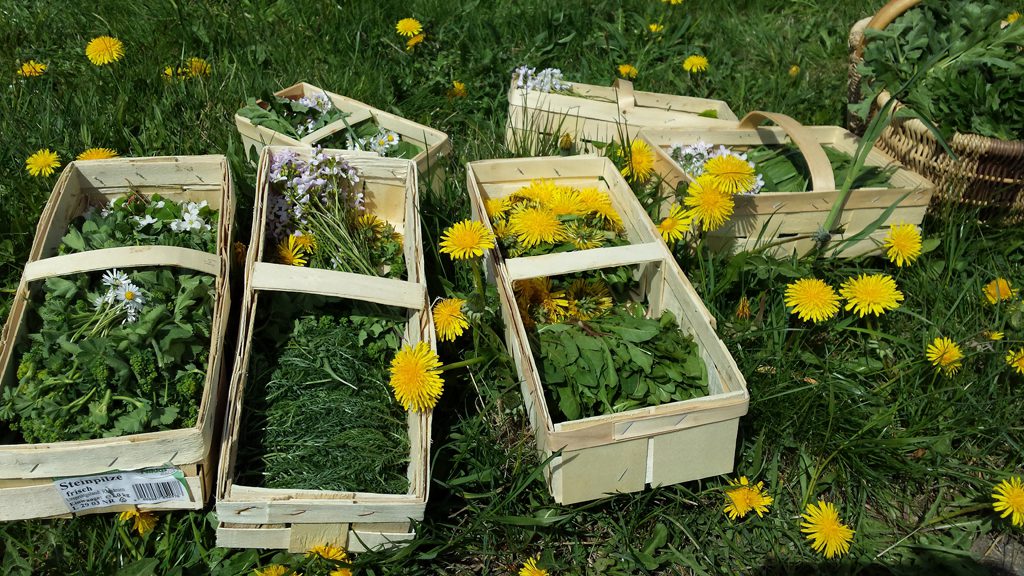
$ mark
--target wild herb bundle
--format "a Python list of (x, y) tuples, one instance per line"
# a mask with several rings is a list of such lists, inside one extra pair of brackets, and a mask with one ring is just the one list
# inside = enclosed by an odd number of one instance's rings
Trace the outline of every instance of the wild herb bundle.
[(954, 132), (969, 133), (1005, 140), (1024, 140), (1024, 83), (1020, 80), (1024, 72), (1024, 21), (1007, 19), (1012, 9), (1010, 3), (972, 0), (932, 0), (908, 10), (883, 30), (867, 30), (863, 64), (858, 68), (864, 80), (864, 99), (856, 111), (865, 117), (880, 90), (896, 91), (907, 87), (898, 97), (900, 101), (933, 125), (948, 139)]
[[(393, 398), (388, 387), (388, 363), (400, 345), (404, 319), (396, 317), (349, 315), (309, 315), (296, 318), (282, 348), (269, 348), (253, 359), (255, 375), (245, 395), (246, 418), (240, 455), (243, 480), (270, 488), (330, 490), (401, 494), (409, 487), (406, 472), (409, 456), (409, 442), (405, 411)], [(278, 338), (274, 333), (256, 333), (256, 338)]]
[(575, 250), (621, 245), (626, 242), (622, 220), (616, 211), (608, 194), (594, 187), (582, 188), (559, 185), (552, 180), (535, 180), (509, 196), (487, 199), (486, 209), (501, 247), (509, 257), (529, 256)]
[(271, 191), (268, 210), (268, 241), (278, 260), (284, 264), (328, 269), (377, 276), (404, 277), (406, 271), (403, 250), (403, 239), (391, 224), (379, 218), (367, 209), (363, 190), (366, 183), (360, 179), (359, 171), (342, 157), (316, 152), (310, 160), (303, 160), (294, 151), (284, 150), (275, 153), (270, 172)]
[(239, 115), (248, 119), (253, 125), (262, 126), (298, 139), (336, 122), (344, 122), (344, 128), (317, 141), (317, 145), (326, 148), (372, 151), (383, 157), (413, 158), (421, 152), (422, 148), (411, 142), (404, 140), (398, 133), (381, 127), (371, 119), (350, 126), (346, 120), (351, 114), (335, 108), (333, 103), (325, 93), (293, 99), (269, 94), (262, 98), (263, 106), (254, 98), (248, 98), (246, 106), (237, 111)]
[[(212, 276), (167, 269), (149, 269), (126, 272), (116, 270), (45, 279), (41, 288), (41, 300), (32, 307), (27, 341), (22, 350), (17, 371), (17, 385), (4, 388), (0, 417), (28, 443), (89, 439), (184, 427), (194, 425), (205, 379), (211, 336), (215, 281)], [(157, 196), (147, 199), (133, 193), (73, 222), (58, 251), (64, 253), (118, 246), (165, 244), (212, 250), (216, 243), (216, 216), (204, 202), (177, 203)]]
[(531, 336), (549, 404), (558, 407), (558, 421), (572, 420), (694, 398), (707, 394), (706, 368), (694, 341), (681, 333), (676, 318), (667, 310), (657, 318), (647, 318), (645, 307), (624, 297), (617, 304), (611, 285), (589, 273), (587, 277), (563, 281), (542, 278), (516, 282), (517, 302), (525, 322), (532, 331)]

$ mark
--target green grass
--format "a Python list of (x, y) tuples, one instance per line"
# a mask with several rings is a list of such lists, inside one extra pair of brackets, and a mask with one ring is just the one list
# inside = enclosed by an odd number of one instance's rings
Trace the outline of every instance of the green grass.
[[(722, 513), (725, 478), (715, 478), (569, 507), (558, 506), (548, 497), (516, 382), (504, 359), (449, 374), (435, 420), (431, 499), (416, 542), (399, 552), (359, 555), (358, 574), (513, 574), (524, 559), (537, 554), (552, 574), (922, 574), (986, 574), (968, 550), (983, 535), (1020, 543), (1020, 534), (988, 509), (990, 486), (1010, 473), (1020, 474), (1024, 407), (1018, 400), (1023, 378), (1006, 370), (998, 352), (1021, 345), (1021, 322), (979, 302), (980, 287), (998, 274), (1024, 285), (1024, 233), (973, 224), (969, 214), (952, 213), (929, 219), (926, 232), (940, 243), (916, 265), (895, 274), (908, 302), (876, 323), (839, 321), (826, 328), (800, 324), (782, 306), (783, 284), (810, 273), (835, 282), (860, 270), (893, 269), (879, 261), (798, 263), (682, 254), (684, 268), (719, 321), (719, 330), (750, 384), (750, 413), (742, 419), (736, 472), (765, 482), (775, 502), (767, 516), (731, 522)], [(304, 80), (443, 130), (456, 147), (445, 187), (422, 196), (423, 233), (432, 296), (471, 288), (471, 279), (435, 249), (443, 227), (468, 215), (464, 162), (510, 155), (503, 147), (509, 74), (517, 64), (561, 67), (569, 80), (608, 85), (621, 62), (637, 65), (639, 89), (724, 99), (738, 115), (757, 108), (784, 112), (805, 123), (842, 124), (845, 117), (848, 27), (883, 3), (754, 0), (732, 4), (699, 0), (672, 7), (655, 0), (580, 3), (531, 0), (519, 2), (275, 2), (121, 1), (27, 3), (3, 0), (0, 4), (0, 59), (8, 73), (0, 110), (0, 313), (6, 314), (43, 205), (56, 176), (32, 179), (24, 170), (24, 159), (41, 147), (56, 149), (65, 163), (88, 146), (109, 146), (126, 155), (227, 153), (239, 196), (238, 235), (248, 235), (255, 171), (245, 163), (232, 117), (247, 97)], [(213, 548), (213, 514), (163, 514), (155, 531), (141, 540), (110, 516), (0, 524), (0, 571), (14, 574), (150, 574), (249, 574), (273, 555)], [(798, 527), (802, 505), (821, 497), (837, 503), (844, 520), (857, 531), (850, 555), (830, 562), (811, 552)], [(940, 332), (962, 343), (968, 358), (956, 378), (936, 378), (923, 359), (924, 346)], [(112, 66), (94, 69), (83, 56), (86, 41), (104, 33), (125, 41), (126, 59)], [(214, 73), (206, 80), (166, 82), (159, 71), (192, 56), (209, 59)], [(426, 43), (407, 54), (392, 27), (406, 15), (424, 21)], [(22, 81), (13, 74), (17, 61), (32, 58), (50, 64), (44, 77)], [(690, 77), (679, 64), (690, 53), (706, 54), (712, 66), (707, 76)], [(753, 302), (755, 320), (738, 323), (733, 312), (741, 294)], [(460, 344), (441, 346), (443, 361), (455, 362), (472, 353)], [(974, 338), (979, 330), (999, 327), (1008, 339), (993, 345)], [(467, 83), (469, 97), (452, 101), (444, 95), (454, 79)], [(662, 41), (652, 40), (645, 25), (658, 20), (666, 26)]]

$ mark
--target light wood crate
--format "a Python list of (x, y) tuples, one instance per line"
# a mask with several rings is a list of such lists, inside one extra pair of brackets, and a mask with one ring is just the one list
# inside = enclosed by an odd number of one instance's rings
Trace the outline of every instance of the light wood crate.
[(263, 150), (258, 168), (251, 246), (246, 263), (246, 282), (235, 362), (228, 397), (228, 408), (220, 464), (217, 503), (217, 546), (233, 548), (277, 548), (302, 553), (316, 545), (328, 543), (356, 552), (400, 544), (415, 537), (410, 520), (422, 520), (429, 491), (429, 461), (432, 413), (408, 412), (407, 421), (410, 444), (409, 487), (407, 494), (380, 494), (320, 490), (274, 489), (235, 483), (243, 402), (248, 376), (256, 312), (263, 291), (321, 295), (406, 308), (407, 322), (403, 341), (411, 345), (424, 340), (436, 351), (435, 335), (426, 288), (415, 164), (408, 160), (381, 158), (375, 154), (336, 150), (324, 152), (343, 155), (360, 173), (367, 208), (404, 235), (404, 253), (408, 274), (407, 281), (270, 263), (264, 252), (270, 182), (268, 178), (272, 155), (288, 149), (308, 159), (312, 151), (307, 148), (268, 147)]
[[(633, 90), (632, 82), (618, 78), (611, 87), (572, 83), (573, 95), (543, 92), (516, 87), (514, 80), (508, 92), (509, 109), (506, 130), (506, 143), (509, 148), (523, 152), (536, 153), (536, 144), (545, 137), (570, 134), (582, 153), (599, 153), (590, 143), (620, 141), (620, 131), (626, 131), (631, 139), (641, 128), (654, 127), (687, 128), (710, 127), (734, 127), (738, 119), (724, 101)], [(716, 112), (717, 118), (704, 117), (699, 114), (710, 110)]]
[[(559, 451), (544, 471), (550, 492), (558, 503), (569, 504), (596, 499), (612, 493), (642, 491), (647, 485), (662, 486), (728, 473), (733, 469), (739, 418), (747, 412), (749, 397), (744, 380), (726, 347), (716, 334), (711, 315), (658, 236), (657, 231), (612, 163), (607, 158), (571, 157), (480, 161), (467, 164), (467, 178), (474, 217), (491, 227), (484, 208), (486, 199), (508, 195), (537, 178), (550, 178), (563, 185), (598, 186), (609, 194), (627, 229), (630, 245), (506, 259), (496, 249), (487, 254), (501, 299), (506, 341), (519, 375), (525, 405), (541, 456), (547, 458)], [(513, 290), (513, 281), (626, 265), (639, 267), (638, 280), (653, 315), (669, 309), (677, 316), (681, 330), (695, 338), (708, 369), (709, 393), (705, 397), (554, 424)]]
[[(70, 511), (52, 482), (54, 478), (173, 465), (183, 470), (190, 500), (138, 506), (125, 505), (87, 510), (77, 514), (143, 510), (201, 509), (212, 490), (216, 456), (212, 448), (218, 430), (223, 372), (223, 346), (230, 304), (229, 276), (234, 200), (227, 158), (217, 155), (118, 159), (72, 162), (63, 170), (40, 217), (34, 241), (9, 316), (0, 336), (0, 387), (16, 385), (17, 348), (27, 335), (28, 306), (45, 278), (109, 269), (161, 266), (176, 267), (216, 276), (209, 361), (196, 424), (188, 428), (78, 441), (0, 446), (0, 521), (71, 515)], [(101, 206), (132, 191), (148, 196), (157, 194), (176, 201), (205, 201), (218, 212), (217, 246), (215, 254), (172, 246), (134, 246), (110, 248), (57, 256), (56, 251), (71, 222), (91, 206)]]
[(278, 96), (293, 99), (320, 94), (325, 94), (337, 109), (350, 114), (345, 120), (332, 123), (297, 140), (284, 134), (262, 126), (253, 125), (249, 119), (235, 114), (236, 127), (241, 137), (246, 158), (258, 157), (264, 146), (287, 146), (311, 148), (327, 137), (346, 129), (346, 123), (351, 126), (370, 119), (382, 128), (396, 132), (405, 140), (423, 149), (414, 159), (420, 175), (433, 190), (442, 190), (445, 177), (445, 164), (451, 151), (450, 140), (445, 133), (373, 107), (356, 100), (328, 91), (304, 82), (301, 82), (274, 93)]
[[(661, 179), (661, 218), (667, 215), (679, 183), (693, 181), (668, 154), (672, 144), (688, 145), (703, 141), (715, 146), (722, 145), (737, 151), (758, 147), (793, 143), (799, 148), (810, 170), (812, 190), (800, 192), (778, 192), (765, 189), (756, 195), (736, 195), (734, 214), (723, 228), (707, 233), (707, 241), (713, 249), (741, 252), (762, 248), (774, 256), (804, 255), (815, 249), (815, 235), (824, 224), (830, 210), (839, 197), (836, 181), (846, 174), (834, 174), (822, 146), (826, 145), (853, 156), (861, 140), (844, 128), (829, 126), (804, 126), (786, 115), (756, 111), (748, 114), (735, 129), (696, 130), (673, 130), (645, 129), (638, 136), (647, 141), (655, 153), (654, 171)], [(920, 225), (935, 189), (930, 181), (904, 167), (876, 147), (867, 156), (866, 166), (897, 168), (890, 178), (890, 188), (860, 188), (851, 192), (837, 222), (843, 233), (833, 235), (825, 253), (844, 258), (856, 257), (878, 250), (890, 227), (902, 223)], [(894, 209), (878, 228), (867, 237), (852, 243), (844, 241), (867, 227), (895, 205)], [(778, 127), (758, 126), (767, 119)]]

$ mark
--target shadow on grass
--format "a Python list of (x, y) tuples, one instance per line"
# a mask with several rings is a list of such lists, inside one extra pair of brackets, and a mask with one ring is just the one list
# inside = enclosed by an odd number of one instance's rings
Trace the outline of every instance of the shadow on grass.
[(749, 573), (764, 576), (798, 576), (820, 574), (871, 576), (1021, 576), (1022, 572), (1012, 570), (1007, 566), (1001, 566), (999, 562), (986, 560), (981, 562), (969, 557), (955, 558), (946, 554), (922, 552), (911, 562), (894, 566), (848, 562), (812, 564), (803, 563), (793, 564), (768, 564)]

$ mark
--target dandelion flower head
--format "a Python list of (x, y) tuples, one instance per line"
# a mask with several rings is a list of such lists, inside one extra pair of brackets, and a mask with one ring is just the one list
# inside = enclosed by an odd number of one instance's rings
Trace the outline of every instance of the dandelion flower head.
[(440, 369), (441, 363), (436, 353), (426, 343), (421, 341), (414, 346), (405, 346), (393, 357), (390, 368), (391, 375), (390, 383), (397, 401), (408, 411), (426, 412), (432, 409), (436, 404), (443, 391), (443, 382)]
[(306, 554), (306, 558), (317, 556), (328, 560), (345, 561), (349, 558), (344, 548), (327, 544), (313, 546)]
[(618, 73), (620, 77), (628, 79), (635, 79), (638, 74), (637, 68), (632, 65), (627, 63), (628, 64), (622, 64), (618, 66)]
[(123, 522), (133, 521), (132, 529), (136, 531), (139, 536), (143, 536), (154, 529), (158, 521), (157, 515), (149, 512), (143, 512), (136, 509), (122, 512), (119, 516), (119, 520)]
[(702, 73), (708, 70), (709, 66), (709, 61), (705, 56), (697, 55), (690, 55), (684, 60), (683, 65), (684, 70), (692, 74), (697, 73)]
[(469, 327), (469, 323), (465, 315), (463, 308), (465, 300), (457, 298), (449, 298), (438, 301), (433, 308), (433, 315), (435, 327), (438, 337), (443, 341), (454, 341), (457, 337), (462, 335), (465, 329)]
[(122, 58), (124, 54), (124, 47), (122, 42), (116, 38), (108, 36), (100, 36), (91, 40), (86, 47), (85, 52), (92, 65), (100, 66), (116, 62)]
[(1024, 375), (1024, 347), (1017, 350), (1009, 350), (1005, 358), (1006, 363), (1018, 373)]
[(750, 191), (754, 188), (756, 181), (754, 168), (748, 161), (733, 154), (720, 154), (709, 159), (704, 166), (704, 173), (711, 175), (722, 190), (731, 194), (736, 194)]
[(889, 310), (897, 309), (905, 296), (899, 291), (895, 282), (891, 276), (884, 274), (862, 274), (858, 277), (848, 279), (842, 284), (840, 292), (847, 301), (845, 310), (853, 310), (861, 317), (871, 314), (878, 316)]
[(841, 522), (835, 504), (820, 501), (816, 504), (808, 504), (802, 516), (804, 520), (801, 524), (801, 532), (807, 534), (806, 538), (811, 541), (812, 548), (830, 559), (848, 552), (854, 531)]
[(449, 255), (452, 259), (459, 260), (484, 256), (484, 251), (494, 247), (494, 236), (483, 223), (472, 220), (464, 220), (456, 223), (444, 231), (440, 245), (440, 251)]
[(986, 298), (990, 304), (997, 304), (998, 302), (1012, 299), (1017, 295), (1018, 290), (1012, 287), (1012, 284), (1004, 278), (999, 277), (987, 284), (984, 288), (984, 293)]
[(742, 476), (737, 480), (730, 480), (729, 484), (734, 487), (726, 491), (727, 503), (724, 510), (731, 520), (745, 517), (749, 512), (754, 511), (761, 517), (768, 511), (768, 507), (773, 503), (773, 498), (765, 494), (763, 482), (758, 482), (754, 484), (750, 484), (746, 476)]
[(992, 495), (994, 500), (993, 509), (997, 512), (1001, 512), (1001, 518), (1011, 517), (1011, 523), (1017, 527), (1024, 527), (1024, 484), (1021, 477), (1017, 476), (1001, 482), (996, 486)]
[(548, 571), (537, 566), (538, 557), (534, 558), (530, 558), (525, 561), (519, 572), (519, 576), (548, 576)]
[(804, 278), (789, 284), (785, 292), (785, 305), (793, 308), (792, 313), (797, 315), (803, 321), (821, 322), (830, 319), (836, 315), (839, 309), (839, 299), (833, 288), (822, 280), (813, 278)]
[(625, 164), (621, 170), (622, 175), (633, 182), (646, 182), (650, 177), (654, 168), (654, 153), (646, 141), (635, 137), (629, 145), (628, 156), (623, 147), (619, 149), (619, 155), (620, 159), (625, 159)]
[(926, 357), (936, 368), (943, 371), (948, 375), (954, 374), (961, 368), (963, 356), (962, 352), (958, 344), (948, 337), (936, 337), (932, 343), (926, 348)]
[(400, 35), (409, 38), (411, 38), (421, 33), (422, 29), (422, 25), (421, 22), (414, 18), (403, 18), (396, 23), (396, 32)]
[(543, 207), (528, 207), (516, 211), (509, 217), (509, 231), (516, 236), (519, 242), (528, 249), (541, 244), (561, 241), (566, 236), (561, 222), (553, 212)]
[(85, 150), (76, 157), (76, 160), (81, 161), (98, 160), (109, 159), (118, 157), (117, 153), (114, 149), (95, 147)]
[(912, 264), (921, 254), (922, 248), (922, 239), (918, 228), (911, 224), (901, 223), (891, 227), (883, 243), (888, 259), (899, 267)]
[(670, 209), (669, 215), (662, 219), (657, 228), (662, 237), (666, 243), (673, 244), (677, 241), (682, 239), (684, 235), (690, 228), (691, 218), (687, 217), (682, 207), (677, 204), (673, 204)]
[(41, 176), (46, 177), (52, 175), (56, 169), (61, 165), (58, 159), (57, 153), (47, 149), (40, 149), (26, 159), (26, 170), (33, 176), (37, 177)]
[(37, 77), (42, 75), (48, 68), (47, 64), (41, 63), (34, 60), (29, 60), (21, 64), (17, 72), (18, 75), (24, 77)]
[(699, 221), (704, 230), (713, 231), (723, 226), (733, 213), (735, 205), (732, 195), (722, 190), (714, 177), (708, 174), (702, 174), (689, 184), (687, 194), (684, 203), (689, 209), (686, 214)]

